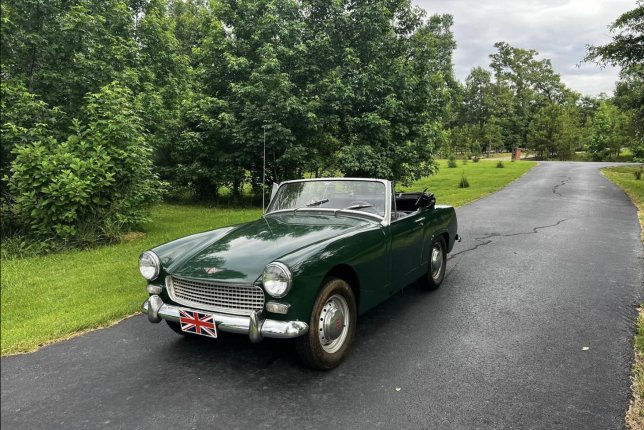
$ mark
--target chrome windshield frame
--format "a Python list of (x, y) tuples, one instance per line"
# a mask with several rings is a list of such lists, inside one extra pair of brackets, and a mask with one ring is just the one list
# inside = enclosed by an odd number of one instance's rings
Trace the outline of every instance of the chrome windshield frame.
[[(392, 184), (390, 180), (367, 178), (355, 178), (331, 177), (329, 178), (316, 178), (292, 180), (281, 182), (271, 200), (269, 201), (265, 215), (281, 213), (323, 212), (336, 213), (346, 213), (354, 215), (365, 216), (380, 221), (381, 226), (389, 226), (391, 217), (391, 196), (393, 195)], [(340, 209), (330, 208), (294, 208), (274, 210), (269, 212), (268, 210), (279, 193), (281, 187), (288, 184), (302, 182), (314, 182), (316, 181), (322, 182), (327, 181), (349, 181), (378, 182), (383, 184), (385, 188), (385, 210), (384, 217), (379, 215), (357, 210)]]

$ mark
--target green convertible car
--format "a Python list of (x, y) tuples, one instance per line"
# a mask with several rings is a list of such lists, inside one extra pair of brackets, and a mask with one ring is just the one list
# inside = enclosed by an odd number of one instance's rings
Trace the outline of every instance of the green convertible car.
[(308, 366), (327, 370), (338, 365), (345, 356), (355, 334), (357, 316), (369, 310), (405, 286), (420, 279), (427, 288), (437, 288), (444, 280), (447, 256), (458, 239), (455, 210), (449, 206), (436, 206), (433, 194), (424, 193), (395, 193), (392, 181), (373, 179), (342, 178), (323, 178), (283, 182), (276, 187), (265, 214), (256, 221), (191, 235), (156, 247), (143, 253), (139, 260), (140, 273), (147, 279), (149, 298), (141, 305), (150, 322), (159, 323), (163, 318), (172, 330), (180, 334), (217, 337), (218, 332), (247, 334), (254, 343), (266, 338), (294, 338), (297, 353)]

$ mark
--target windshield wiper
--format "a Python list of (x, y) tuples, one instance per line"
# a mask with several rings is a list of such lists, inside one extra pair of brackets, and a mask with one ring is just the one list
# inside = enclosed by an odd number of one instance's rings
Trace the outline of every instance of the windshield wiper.
[(358, 204), (343, 208), (342, 210), (355, 210), (369, 207), (373, 207), (375, 205), (369, 204)]
[(330, 202), (329, 201), (329, 199), (320, 199), (322, 200), (317, 200), (310, 203), (305, 206), (309, 207), (318, 206), (324, 203)]

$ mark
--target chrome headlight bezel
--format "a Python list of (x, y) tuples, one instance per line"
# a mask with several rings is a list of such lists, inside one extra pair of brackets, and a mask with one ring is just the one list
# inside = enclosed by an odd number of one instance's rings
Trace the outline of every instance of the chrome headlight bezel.
[[(156, 279), (159, 275), (161, 267), (160, 261), (158, 257), (154, 252), (150, 251), (145, 251), (140, 255), (139, 260), (139, 270), (142, 276), (149, 281)], [(146, 270), (144, 269), (152, 269), (152, 271)]]
[(271, 296), (275, 298), (281, 298), (287, 295), (291, 288), (292, 284), (292, 274), (289, 268), (285, 264), (278, 262), (272, 262), (265, 266), (262, 276), (262, 284), (265, 291)]

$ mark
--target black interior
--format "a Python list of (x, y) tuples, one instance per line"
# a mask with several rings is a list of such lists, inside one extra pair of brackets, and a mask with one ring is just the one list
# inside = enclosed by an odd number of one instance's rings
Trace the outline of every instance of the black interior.
[(426, 209), (431, 209), (435, 206), (436, 200), (433, 193), (421, 192), (412, 192), (408, 193), (395, 193), (396, 212), (392, 214), (392, 219), (398, 219), (408, 215), (416, 211)]
[[(410, 192), (408, 193), (395, 193), (395, 209), (392, 213), (393, 220), (402, 218), (410, 214), (420, 210), (431, 209), (435, 206), (436, 200), (433, 193), (421, 192)], [(374, 206), (370, 208), (364, 208), (359, 210), (382, 214), (384, 213), (384, 207), (381, 207), (382, 201), (378, 199), (374, 199), (372, 195), (352, 195), (335, 193), (328, 196), (329, 201), (320, 207), (327, 207), (344, 208), (355, 204), (364, 203), (373, 204)]]

